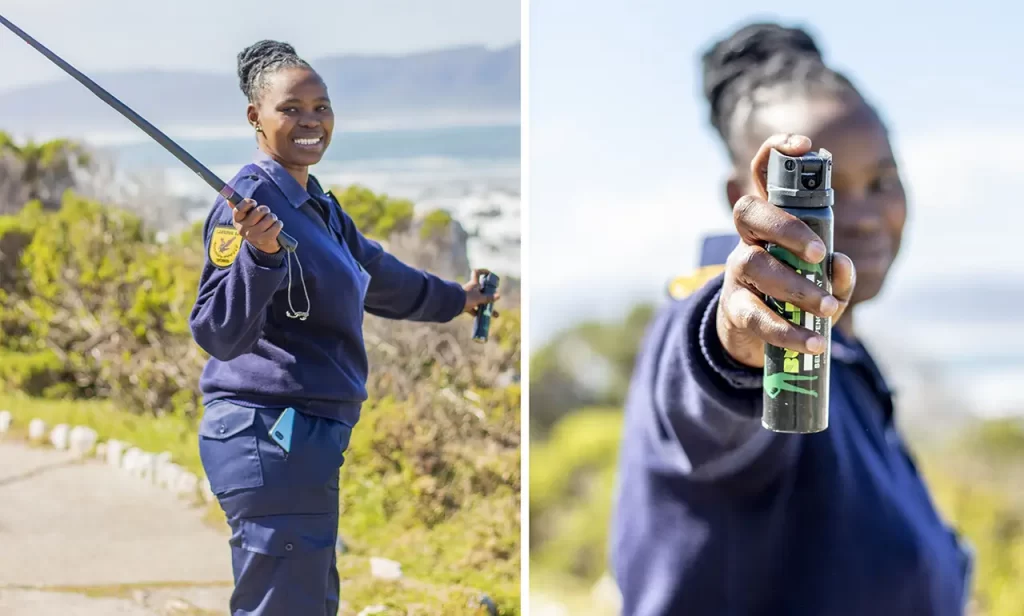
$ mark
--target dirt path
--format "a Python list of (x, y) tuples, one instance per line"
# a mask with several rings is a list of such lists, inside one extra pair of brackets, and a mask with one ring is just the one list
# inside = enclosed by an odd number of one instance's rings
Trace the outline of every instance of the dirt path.
[(0, 440), (0, 614), (7, 616), (138, 616), (225, 613), (230, 588), (231, 568), (226, 529), (221, 532), (202, 520), (202, 510), (185, 503), (168, 491), (143, 482), (96, 460), (76, 460), (73, 455), (47, 448), (33, 448), (23, 443)]

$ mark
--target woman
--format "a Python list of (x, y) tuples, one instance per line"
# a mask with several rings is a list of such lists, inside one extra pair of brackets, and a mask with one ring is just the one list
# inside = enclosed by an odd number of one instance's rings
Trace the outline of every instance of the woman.
[[(846, 78), (826, 66), (813, 40), (804, 31), (760, 23), (742, 29), (714, 46), (703, 58), (706, 94), (711, 106), (711, 118), (735, 165), (726, 188), (738, 235), (722, 272), (685, 300), (674, 302), (657, 317), (643, 344), (629, 395), (612, 542), (613, 562), (627, 615), (756, 616), (961, 615), (966, 596), (970, 558), (938, 516), (893, 421), (893, 401), (878, 368), (858, 339), (856, 308), (878, 294), (899, 248), (907, 211), (905, 195), (883, 122)], [(833, 317), (830, 427), (812, 435), (776, 434), (760, 427), (764, 342), (816, 355), (823, 350), (824, 340), (779, 319), (760, 299), (764, 294), (786, 300), (815, 314)], [(813, 143), (834, 153), (835, 226), (834, 287), (830, 296), (769, 256), (762, 244), (776, 242), (815, 264), (823, 261), (825, 247), (804, 224), (766, 203), (766, 167), (771, 147), (793, 156), (809, 152)]]
[[(465, 287), (406, 266), (361, 235), (350, 218), (309, 172), (309, 166), (319, 162), (330, 142), (335, 121), (327, 90), (319, 75), (286, 44), (264, 40), (242, 51), (237, 64), (242, 90), (249, 100), (247, 116), (257, 135), (258, 153), (234, 178), (230, 185), (246, 200), (234, 211), (223, 198), (218, 198), (205, 224), (207, 257), (190, 323), (196, 342), (211, 355), (200, 380), (206, 410), (199, 429), (201, 458), (206, 474), (233, 531), (231, 544), (235, 585), (230, 604), (231, 615), (333, 615), (338, 611), (339, 584), (334, 551), (339, 515), (338, 472), (366, 395), (367, 357), (362, 338), (363, 310), (382, 317), (443, 323), (498, 298), (481, 294), (478, 269)], [(294, 411), (290, 444), (268, 433), (286, 408)], [(295, 253), (286, 253), (277, 242), (283, 228), (299, 242)]]

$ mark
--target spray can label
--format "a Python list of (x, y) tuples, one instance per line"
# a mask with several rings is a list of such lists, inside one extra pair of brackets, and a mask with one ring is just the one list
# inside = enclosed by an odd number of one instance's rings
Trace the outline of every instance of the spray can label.
[[(774, 361), (765, 362), (764, 390), (771, 399), (778, 397), (782, 392), (818, 398), (820, 386), (817, 382), (822, 365), (822, 356), (801, 353), (797, 351), (769, 347), (769, 355)], [(780, 302), (772, 298), (767, 298), (768, 305), (786, 320), (798, 326), (808, 328), (828, 340), (829, 336), (827, 320), (804, 310), (788, 302)], [(768, 245), (768, 252), (777, 259), (793, 267), (797, 274), (801, 275), (820, 287), (826, 287), (826, 278), (821, 264), (812, 264), (800, 259), (787, 250), (776, 245)]]

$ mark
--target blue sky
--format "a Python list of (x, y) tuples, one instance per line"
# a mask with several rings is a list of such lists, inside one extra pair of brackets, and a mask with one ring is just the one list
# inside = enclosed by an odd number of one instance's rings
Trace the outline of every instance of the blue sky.
[[(333, 53), (396, 53), (465, 44), (505, 45), (520, 40), (520, 3), (516, 0), (432, 0), (428, 3), (409, 0), (306, 0), (300, 3), (265, 0), (234, 2), (199, 0), (177, 0), (161, 2), (141, 2), (134, 0), (4, 0), (1, 14), (83, 71), (129, 68), (172, 68), (233, 70), (236, 52), (260, 38), (282, 39), (294, 43), (302, 55), (310, 58)], [(62, 73), (12, 34), (0, 28), (0, 89), (59, 78)]]
[(707, 109), (699, 92), (698, 54), (715, 39), (756, 17), (809, 27), (832, 65), (849, 73), (887, 117), (910, 192), (912, 209), (906, 245), (884, 297), (871, 308), (880, 312), (914, 288), (934, 286), (948, 280), (987, 279), (1024, 284), (1022, 258), (1009, 247), (1020, 239), (1012, 224), (1002, 224), (988, 212), (1003, 210), (1006, 221), (1017, 218), (1020, 207), (1006, 200), (1020, 184), (1005, 185), (1024, 169), (1024, 111), (1024, 73), (1014, 62), (1024, 56), (1024, 43), (1019, 34), (1022, 9), (986, 1), (973, 2), (948, 13), (917, 3), (863, 1), (856, 3), (787, 3), (802, 9), (774, 11), (762, 2), (697, 3), (657, 0), (640, 3), (565, 1), (532, 3), (530, 11), (530, 106), (529, 267), (531, 345), (538, 345), (558, 329), (585, 318), (615, 318), (637, 300), (660, 297), (667, 279), (694, 267), (699, 236), (712, 231), (728, 230), (730, 222), (721, 186), (727, 170), (725, 157), (706, 122)]

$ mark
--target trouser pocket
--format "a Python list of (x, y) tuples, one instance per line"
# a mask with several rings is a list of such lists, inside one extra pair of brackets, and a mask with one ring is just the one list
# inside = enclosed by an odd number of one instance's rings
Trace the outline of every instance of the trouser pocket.
[(235, 584), (230, 606), (232, 615), (248, 615), (335, 614), (338, 606), (338, 583), (334, 548), (337, 536), (338, 514), (289, 514), (240, 519), (233, 524), (232, 555)]
[(219, 496), (233, 491), (259, 488), (264, 485), (263, 469), (260, 458), (258, 438), (255, 424), (256, 410), (225, 402), (217, 402), (207, 408), (199, 425), (199, 454), (213, 493)]

